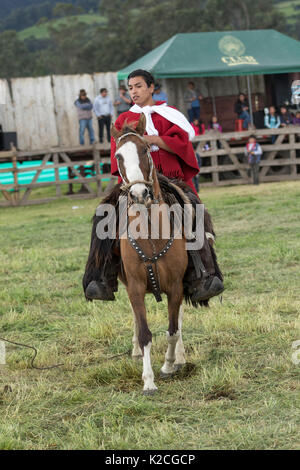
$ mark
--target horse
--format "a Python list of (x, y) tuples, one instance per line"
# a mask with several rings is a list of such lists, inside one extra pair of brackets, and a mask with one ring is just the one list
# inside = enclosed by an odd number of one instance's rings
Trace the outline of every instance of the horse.
[[(174, 185), (156, 171), (150, 152), (150, 146), (144, 138), (146, 123), (145, 116), (142, 114), (136, 127), (125, 123), (120, 131), (112, 124), (111, 133), (116, 143), (116, 150), (115, 154), (122, 183), (116, 186), (98, 207), (108, 202), (116, 207), (119, 203), (120, 194), (127, 195), (125, 210), (127, 223), (125, 237), (121, 227), (120, 220), (117, 216), (117, 229), (116, 240), (100, 240), (97, 236), (97, 225), (101, 218), (95, 215), (92, 233), (90, 252), (83, 281), (84, 291), (93, 279), (99, 278), (99, 271), (104, 268), (109, 272), (117, 264), (110, 262), (114, 256), (121, 260), (117, 268), (119, 278), (126, 288), (133, 312), (134, 326), (132, 357), (143, 359), (143, 394), (152, 395), (157, 391), (151, 361), (152, 334), (148, 326), (145, 299), (146, 293), (153, 293), (157, 301), (161, 301), (161, 293), (166, 294), (168, 303), (168, 329), (166, 333), (167, 345), (165, 360), (160, 372), (163, 378), (172, 377), (186, 362), (182, 334), (183, 311), (182, 302), (188, 298), (184, 286), (184, 279), (189, 262), (186, 246), (186, 234), (177, 237), (175, 221), (166, 210), (175, 200), (173, 190), (182, 202), (190, 207), (190, 200), (179, 187)], [(138, 234), (132, 235), (130, 228), (137, 219), (137, 213), (132, 210), (136, 206), (143, 208), (147, 215), (144, 228), (151, 229), (151, 235), (143, 236), (143, 230)], [(155, 238), (152, 233), (151, 215), (155, 207), (161, 209), (157, 222)], [(110, 272), (113, 292), (117, 290), (116, 272)], [(205, 213), (206, 227), (214, 234), (209, 215)], [(195, 205), (201, 201), (194, 194)], [(169, 229), (166, 236), (165, 228), (166, 224)], [(220, 280), (223, 275), (219, 272)]]
[[(144, 395), (153, 395), (157, 389), (155, 384), (150, 355), (152, 342), (152, 334), (148, 326), (145, 302), (145, 295), (154, 290), (158, 291), (158, 281), (160, 292), (167, 294), (169, 321), (168, 329), (166, 333), (168, 346), (165, 356), (165, 361), (161, 369), (161, 376), (166, 377), (173, 375), (186, 362), (185, 357), (181, 331), (182, 325), (183, 278), (188, 264), (188, 258), (185, 245), (185, 239), (172, 237), (166, 242), (162, 237), (162, 221), (160, 217), (159, 228), (159, 237), (151, 240), (143, 238), (136, 240), (129, 236), (120, 239), (120, 250), (123, 273), (120, 277), (126, 287), (134, 315), (134, 329), (132, 358), (143, 357), (143, 370), (142, 377), (144, 384), (143, 391)], [(132, 202), (146, 206), (147, 211), (151, 211), (152, 204), (155, 202), (162, 206), (164, 202), (157, 175), (150, 153), (149, 145), (143, 137), (145, 130), (146, 122), (143, 114), (140, 119), (135, 129), (125, 124), (120, 132), (112, 125), (112, 135), (116, 142), (116, 156), (123, 186)], [(128, 212), (129, 227), (135, 215), (131, 215), (129, 207)], [(147, 261), (142, 260), (140, 250)]]

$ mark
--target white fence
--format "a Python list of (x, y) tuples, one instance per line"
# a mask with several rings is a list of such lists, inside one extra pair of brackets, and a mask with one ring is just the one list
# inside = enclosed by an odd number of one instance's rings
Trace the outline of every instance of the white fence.
[[(44, 149), (51, 147), (71, 147), (79, 145), (77, 113), (74, 103), (81, 88), (85, 89), (92, 102), (99, 93), (99, 89), (103, 87), (107, 88), (110, 96), (114, 100), (117, 94), (118, 82), (116, 72), (75, 75), (58, 75), (34, 78), (23, 78), (11, 79), (10, 84), (5, 80), (0, 80), (0, 89), (6, 97), (5, 104), (1, 104), (1, 95), (0, 99), (0, 123), (6, 132), (17, 132), (19, 149), (25, 151)], [(240, 90), (246, 91), (246, 77), (217, 77), (215, 78), (202, 78), (194, 79), (197, 89), (203, 94), (204, 98), (212, 95), (216, 97), (220, 96), (237, 95)], [(182, 112), (186, 112), (186, 106), (183, 99), (189, 79), (165, 79), (159, 80), (169, 99), (169, 104), (178, 107)], [(252, 93), (265, 93), (263, 76), (255, 76), (251, 78)], [(95, 117), (93, 122), (95, 135), (98, 136), (98, 126)]]
[[(29, 151), (59, 146), (64, 147), (79, 146), (77, 111), (74, 103), (81, 88), (85, 88), (89, 97), (93, 102), (98, 93), (100, 88), (107, 88), (112, 99), (116, 97), (118, 85), (116, 73), (108, 73), (102, 73), (78, 75), (50, 76), (34, 78), (19, 78), (11, 80), (11, 91), (7, 80), (0, 80), (0, 88), (5, 90), (3, 103), (0, 102), (0, 122), (5, 132), (17, 132), (19, 150)], [(94, 117), (94, 128), (96, 136), (98, 135), (98, 124)]]

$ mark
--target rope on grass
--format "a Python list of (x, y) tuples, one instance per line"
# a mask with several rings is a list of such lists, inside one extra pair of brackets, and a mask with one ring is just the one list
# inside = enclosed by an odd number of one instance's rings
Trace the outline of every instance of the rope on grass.
[[(32, 346), (25, 344), (12, 341), (2, 337), (0, 337), (0, 341), (2, 341), (19, 346), (29, 348), (33, 350), (34, 354), (30, 362), (30, 364), (32, 369), (41, 370), (47, 370), (60, 367), (64, 365), (64, 363), (56, 364), (51, 366), (43, 367), (39, 367), (34, 365), (34, 362), (38, 353), (37, 349), (33, 346)], [(123, 356), (128, 355), (131, 353), (131, 349), (128, 350), (122, 353), (116, 354), (107, 358), (105, 358), (101, 361), (99, 362), (105, 362)], [(86, 367), (90, 365), (91, 364), (75, 364), (76, 367)]]

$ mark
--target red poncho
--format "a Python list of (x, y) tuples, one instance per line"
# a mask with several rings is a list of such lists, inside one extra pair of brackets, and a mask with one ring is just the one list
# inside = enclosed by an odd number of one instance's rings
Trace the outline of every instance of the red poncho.
[[(176, 178), (185, 181), (196, 193), (192, 180), (193, 176), (198, 175), (199, 169), (195, 154), (187, 132), (158, 114), (154, 113), (151, 115), (153, 123), (159, 134), (159, 136), (174, 153), (172, 153), (160, 148), (158, 151), (150, 152), (157, 170), (167, 177), (172, 178)], [(120, 131), (126, 119), (127, 123), (133, 123), (137, 124), (141, 114), (128, 111), (121, 114), (116, 121), (115, 126)], [(113, 138), (111, 140), (111, 173), (115, 176), (119, 176), (117, 164), (115, 157), (116, 144)], [(157, 106), (162, 102), (156, 102)]]

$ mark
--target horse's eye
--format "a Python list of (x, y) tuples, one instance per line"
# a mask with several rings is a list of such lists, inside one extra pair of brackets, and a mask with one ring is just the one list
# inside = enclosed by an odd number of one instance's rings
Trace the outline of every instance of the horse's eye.
[(118, 161), (121, 156), (121, 154), (117, 153), (116, 152), (115, 157)]

